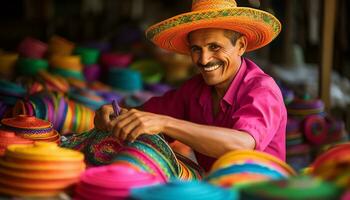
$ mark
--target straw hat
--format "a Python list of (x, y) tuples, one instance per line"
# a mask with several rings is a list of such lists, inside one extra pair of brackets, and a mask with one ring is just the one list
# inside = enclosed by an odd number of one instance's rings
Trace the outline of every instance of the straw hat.
[(237, 4), (235, 0), (192, 0), (192, 11), (182, 14), (160, 22), (150, 27), (146, 31), (146, 37), (158, 46), (164, 49), (184, 54), (189, 54), (189, 50), (187, 38), (188, 33), (195, 30), (205, 28), (217, 28), (233, 30), (239, 32), (247, 37), (248, 41), (247, 51), (251, 51), (263, 47), (274, 39), (281, 32), (281, 25), (277, 18), (267, 12), (261, 10), (245, 7), (237, 7)]

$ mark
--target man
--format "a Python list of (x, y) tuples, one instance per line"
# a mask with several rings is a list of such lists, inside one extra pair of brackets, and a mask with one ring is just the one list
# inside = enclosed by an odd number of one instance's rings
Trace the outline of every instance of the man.
[(169, 50), (190, 55), (194, 63), (199, 69), (200, 75), (195, 76), (176, 90), (171, 91), (160, 97), (154, 97), (144, 104), (141, 110), (134, 109), (128, 110), (124, 109), (121, 115), (114, 119), (109, 119), (114, 110), (107, 104), (97, 111), (95, 119), (95, 128), (111, 130), (119, 139), (132, 141), (142, 134), (157, 134), (161, 132), (170, 138), (177, 140), (191, 147), (195, 152), (198, 163), (206, 170), (209, 170), (215, 159), (229, 151), (241, 149), (253, 149), (266, 152), (284, 160), (285, 156), (285, 129), (287, 117), (285, 108), (280, 90), (272, 78), (259, 69), (252, 61), (241, 57), (244, 53), (261, 47), (269, 43), (279, 34), (281, 26), (278, 20), (269, 13), (251, 8), (237, 7), (236, 2), (232, 0), (193, 0), (192, 11), (161, 22), (149, 28), (146, 32), (147, 37), (154, 43), (160, 47)]

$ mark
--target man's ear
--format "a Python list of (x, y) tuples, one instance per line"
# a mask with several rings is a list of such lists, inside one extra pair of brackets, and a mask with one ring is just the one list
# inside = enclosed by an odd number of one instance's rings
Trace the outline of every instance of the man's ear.
[(238, 52), (241, 57), (245, 52), (248, 44), (247, 37), (243, 35), (237, 39), (236, 44), (238, 46), (239, 50), (239, 52)]

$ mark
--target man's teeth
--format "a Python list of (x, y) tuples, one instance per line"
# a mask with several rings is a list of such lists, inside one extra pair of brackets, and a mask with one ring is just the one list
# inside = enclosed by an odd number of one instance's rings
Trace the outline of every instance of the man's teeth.
[(215, 66), (208, 67), (204, 67), (204, 71), (209, 72), (207, 71), (212, 71), (217, 69), (222, 65), (213, 65)]

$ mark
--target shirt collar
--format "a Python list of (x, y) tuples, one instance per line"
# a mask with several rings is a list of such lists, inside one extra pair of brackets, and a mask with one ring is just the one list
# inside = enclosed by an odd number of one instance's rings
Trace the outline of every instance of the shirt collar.
[[(234, 98), (236, 94), (237, 89), (239, 86), (244, 76), (247, 66), (246, 67), (246, 62), (244, 58), (240, 59), (242, 60), (241, 65), (238, 71), (230, 85), (226, 93), (223, 98), (223, 100), (232, 106)], [(202, 89), (199, 99), (199, 102), (202, 107), (208, 103), (208, 98), (211, 98), (211, 87), (205, 84), (205, 85)]]
[(226, 93), (223, 98), (223, 100), (227, 103), (232, 106), (234, 100), (237, 93), (237, 89), (239, 86), (244, 76), (247, 66), (246, 62), (244, 58), (240, 59), (242, 60), (241, 65), (238, 71), (228, 89), (226, 92)]

